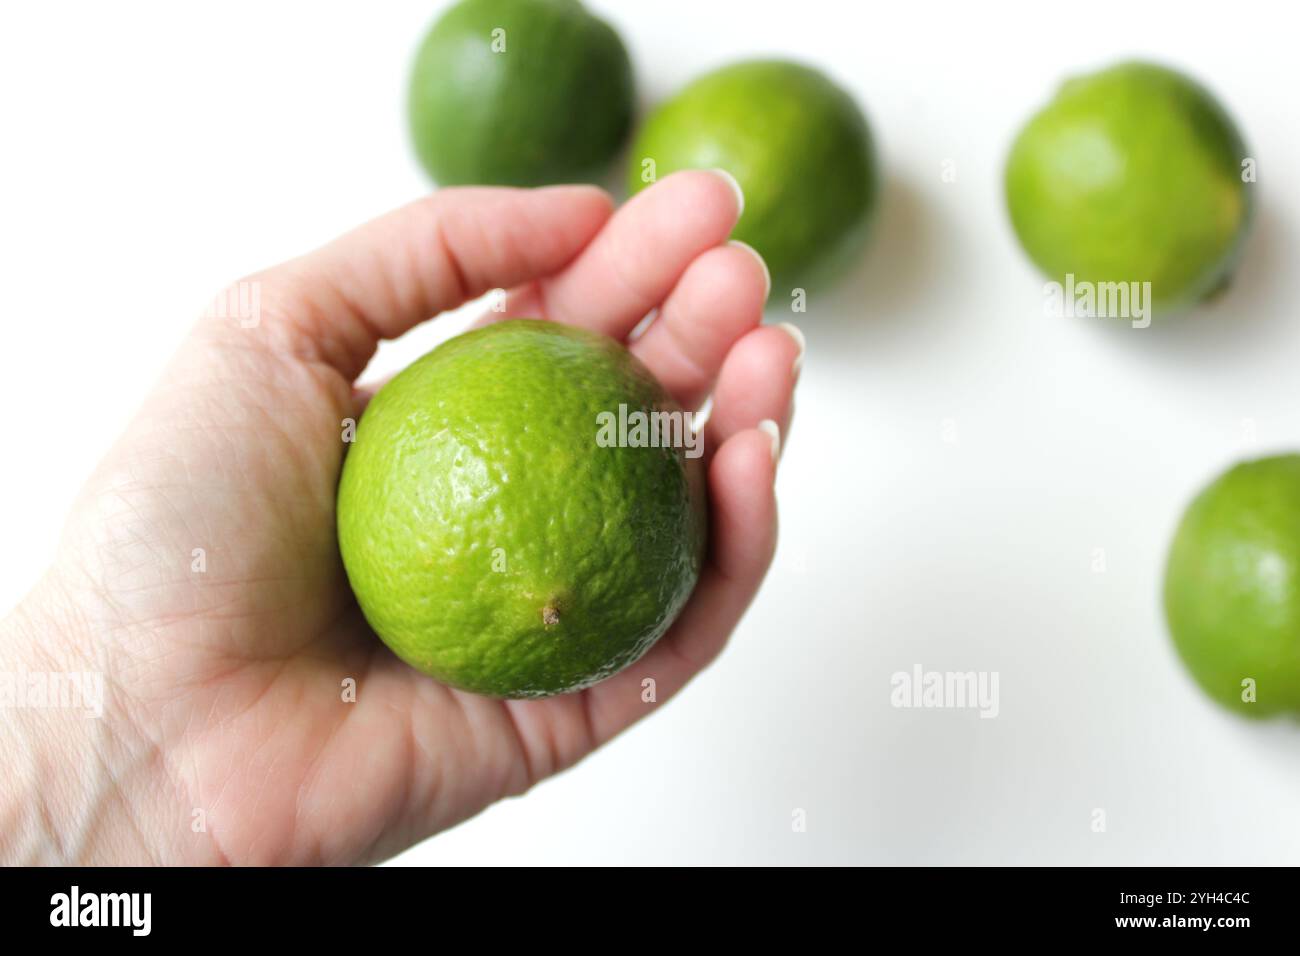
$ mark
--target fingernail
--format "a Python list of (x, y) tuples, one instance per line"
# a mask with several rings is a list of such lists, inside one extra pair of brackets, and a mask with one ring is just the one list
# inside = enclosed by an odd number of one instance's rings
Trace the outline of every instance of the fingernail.
[(709, 171), (718, 176), (728, 183), (735, 195), (737, 203), (737, 219), (743, 214), (745, 204), (743, 191), (739, 183), (733, 175), (724, 169), (720, 168), (714, 168)]
[(777, 325), (793, 339), (797, 347), (797, 353), (792, 366), (792, 373), (796, 379), (801, 371), (806, 347), (806, 339), (804, 334), (795, 324), (788, 322), (783, 322)]
[(762, 267), (765, 278), (765, 284), (764, 303), (769, 298), (772, 286), (772, 281), (770, 271), (765, 261), (760, 253), (752, 246), (740, 240), (732, 239), (727, 244), (748, 251), (759, 263)]
[(764, 419), (758, 423), (757, 428), (769, 436), (771, 444), (771, 455), (774, 463), (778, 461), (780, 453), (781, 441), (779, 425), (774, 421), (770, 419)]

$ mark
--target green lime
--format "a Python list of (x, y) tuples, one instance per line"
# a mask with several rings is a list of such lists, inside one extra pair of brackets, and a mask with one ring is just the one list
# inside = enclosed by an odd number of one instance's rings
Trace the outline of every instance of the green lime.
[(1300, 455), (1284, 455), (1237, 464), (1202, 491), (1187, 509), (1172, 543), (1167, 565), (1164, 593), (1165, 611), (1174, 643), (1195, 678), (1212, 698), (1239, 712), (1260, 716), (1284, 712), (1300, 714)]
[(756, 248), (771, 270), (774, 291), (808, 286), (839, 273), (862, 249), (878, 191), (876, 157), (869, 127), (852, 97), (817, 70), (793, 62), (766, 60), (737, 63), (699, 77), (651, 114), (633, 147), (628, 182), (633, 193), (674, 171), (687, 168), (722, 168), (737, 178), (745, 196), (744, 212), (732, 235)]
[(380, 638), (406, 663), (452, 686), (497, 697), (539, 697), (587, 687), (636, 660), (664, 633), (691, 593), (701, 567), (706, 532), (702, 472), (687, 420), (647, 369), (614, 340), (590, 332), (539, 320), (509, 320), (453, 338), (415, 362), (380, 390), (363, 415), (344, 465), (338, 495), (338, 535), (344, 566), (363, 613)]
[(1006, 195), (1013, 227), (1029, 256), (1049, 278), (1064, 283), (1137, 283), (1149, 282), (1150, 304), (1158, 311), (1179, 311), (1225, 286), (1238, 260), (1252, 214), (1251, 162), (1233, 120), (1206, 89), (1182, 74), (1160, 66), (1131, 62), (1065, 81), (1053, 100), (1027, 122), (1012, 146), (1005, 173)]
[(528, 186), (599, 179), (611, 164), (629, 132), (634, 104), (633, 77), (627, 52), (615, 30), (589, 13), (577, 0), (464, 0), (447, 11), (433, 26), (418, 52), (409, 83), (409, 121), (416, 152), (427, 171), (439, 185), (475, 183)]

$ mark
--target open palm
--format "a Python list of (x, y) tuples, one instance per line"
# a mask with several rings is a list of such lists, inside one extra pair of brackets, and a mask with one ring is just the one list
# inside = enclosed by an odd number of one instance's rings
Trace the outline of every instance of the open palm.
[[(739, 214), (740, 198), (725, 176), (687, 171), (666, 179), (613, 212), (608, 196), (593, 187), (445, 190), (369, 224), (317, 251), (244, 281), (261, 308), (254, 325), (245, 313), (201, 320), (130, 428), (90, 481), (75, 508), (56, 565), (20, 613), (26, 624), (10, 631), (4, 650), (47, 668), (101, 670), (107, 685), (103, 727), (81, 732), (82, 786), (96, 793), (100, 816), (40, 855), (115, 862), (353, 863), (381, 859), (565, 768), (662, 703), (719, 652), (767, 570), (775, 543), (774, 451), (787, 422), (802, 347), (794, 334), (760, 324), (767, 288), (764, 266), (751, 250), (726, 240)], [(658, 317), (630, 346), (688, 410), (714, 396), (706, 437), (712, 531), (708, 561), (695, 594), (673, 627), (641, 662), (587, 691), (541, 701), (499, 701), (451, 690), (401, 664), (370, 631), (350, 594), (335, 540), (334, 497), (345, 445), (342, 424), (358, 417), (367, 397), (352, 384), (384, 339), (497, 286), (510, 289), (506, 314), (578, 324), (624, 340), (651, 309)], [(642, 692), (646, 677), (654, 680), (654, 701)]]

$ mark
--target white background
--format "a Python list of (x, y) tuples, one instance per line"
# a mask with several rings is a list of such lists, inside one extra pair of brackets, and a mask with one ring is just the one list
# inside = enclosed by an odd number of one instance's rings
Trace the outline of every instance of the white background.
[[(1300, 208), (1294, 25), (1275, 21), (1274, 5), (1154, 4), (715, 2), (593, 3), (626, 37), (647, 103), (704, 69), (744, 55), (778, 53), (817, 63), (857, 94), (878, 135), (887, 184), (877, 231), (860, 271), (797, 317), (810, 343), (779, 487), (783, 537), (773, 573), (723, 658), (670, 706), (574, 770), (408, 852), (401, 862), (1300, 863), (1300, 728), (1244, 722), (1212, 707), (1186, 679), (1165, 636), (1158, 598), (1163, 552), (1180, 511), (1196, 488), (1237, 457), (1300, 445), (1297, 236)], [(50, 558), (66, 506), (212, 292), (250, 270), (307, 249), (427, 188), (406, 144), (403, 97), (410, 58), (436, 3), (7, 3), (0, 5), (0, 303), (8, 397), (0, 491), (0, 604), (14, 604)], [(1196, 73), (1230, 106), (1258, 159), (1260, 214), (1234, 289), (1211, 308), (1148, 330), (1042, 315), (1043, 283), (1019, 251), (1004, 214), (999, 175), (1011, 135), (1065, 74), (1129, 55), (1152, 56)], [(914, 667), (1000, 673), (1001, 715), (891, 708), (889, 675)], [(400, 368), (447, 331), (426, 327), (381, 352), (370, 374)], [(1107, 831), (1093, 832), (1093, 809), (1105, 809)], [(792, 832), (794, 810), (806, 812), (807, 833)]]

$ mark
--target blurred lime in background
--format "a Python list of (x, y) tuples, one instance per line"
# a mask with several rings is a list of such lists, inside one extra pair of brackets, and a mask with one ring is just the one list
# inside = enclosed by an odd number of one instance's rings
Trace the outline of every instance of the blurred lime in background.
[(1182, 73), (1149, 63), (1127, 62), (1064, 82), (1051, 102), (1030, 119), (1014, 141), (1005, 170), (1006, 197), (1013, 226), (1027, 254), (1048, 277), (1058, 282), (1119, 283), (1148, 283), (1156, 314), (1179, 311), (1223, 288), (1237, 263), (1253, 209), (1253, 162), (1231, 117), (1207, 90)]
[(493, 184), (524, 186), (599, 180), (605, 175), (630, 131), (634, 102), (633, 77), (627, 51), (616, 32), (574, 0), (462, 0), (440, 17), (421, 45), (411, 74), (408, 103), (411, 134), (419, 160), (438, 185)]
[(635, 141), (630, 158), (628, 186), (633, 193), (672, 172), (687, 168), (722, 168), (736, 177), (744, 192), (745, 209), (732, 235), (756, 248), (771, 269), (774, 293), (788, 295), (792, 288), (813, 285), (837, 275), (861, 251), (878, 193), (877, 159), (869, 126), (852, 97), (818, 70), (789, 61), (763, 60), (736, 63), (699, 77), (653, 112)]
[(1300, 715), (1300, 455), (1291, 454), (1238, 463), (1203, 490), (1188, 508), (1174, 537), (1167, 563), (1164, 592), (1165, 611), (1174, 644), (1196, 680), (1212, 698), (1238, 712), (1258, 717), (1285, 712)]

